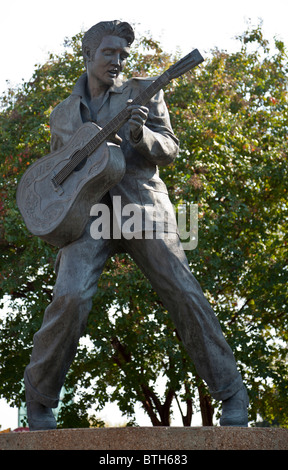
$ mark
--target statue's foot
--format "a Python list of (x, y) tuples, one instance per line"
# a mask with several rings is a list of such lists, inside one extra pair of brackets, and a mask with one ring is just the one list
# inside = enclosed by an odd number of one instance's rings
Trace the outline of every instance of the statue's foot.
[(31, 431), (56, 429), (57, 425), (56, 421), (51, 408), (49, 408), (36, 401), (32, 400), (27, 400), (26, 405), (27, 403), (27, 415), (30, 432)]
[(223, 426), (248, 427), (248, 415), (247, 408), (249, 404), (248, 394), (244, 385), (238, 392), (227, 400), (223, 400), (222, 405), (222, 415), (220, 419), (220, 425)]

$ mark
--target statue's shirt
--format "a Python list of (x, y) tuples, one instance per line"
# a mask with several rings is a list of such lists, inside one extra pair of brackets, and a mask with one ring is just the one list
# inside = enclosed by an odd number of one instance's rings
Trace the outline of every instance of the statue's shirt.
[[(149, 115), (143, 130), (143, 134), (140, 140), (135, 143), (131, 138), (128, 122), (117, 133), (122, 139), (121, 147), (126, 161), (126, 171), (122, 180), (109, 191), (110, 197), (117, 196), (121, 203), (121, 209), (128, 204), (133, 204), (145, 211), (145, 207), (153, 208), (154, 220), (163, 220), (163, 214), (168, 215), (169, 225), (165, 221), (164, 231), (177, 232), (177, 225), (173, 207), (169, 199), (166, 186), (159, 176), (159, 167), (172, 163), (178, 154), (178, 141), (172, 130), (168, 111), (164, 99), (163, 91), (161, 89), (150, 101), (147, 105), (149, 109)], [(125, 107), (129, 99), (133, 99), (141, 93), (145, 88), (151, 84), (151, 79), (134, 78), (125, 82), (118, 80), (116, 84), (107, 91), (97, 110), (90, 110), (86, 93), (87, 79), (86, 72), (78, 80), (71, 95), (54, 109), (50, 118), (51, 140), (51, 150), (55, 151), (65, 145), (84, 122), (94, 121), (102, 128)]]

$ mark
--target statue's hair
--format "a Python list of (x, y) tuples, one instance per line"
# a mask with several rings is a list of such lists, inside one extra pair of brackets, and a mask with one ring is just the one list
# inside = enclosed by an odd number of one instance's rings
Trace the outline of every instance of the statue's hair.
[(106, 21), (100, 22), (90, 28), (84, 35), (82, 42), (82, 51), (85, 64), (87, 60), (94, 55), (102, 40), (104, 36), (109, 35), (117, 36), (126, 39), (129, 47), (132, 44), (135, 38), (133, 29), (129, 23), (125, 22), (121, 22), (117, 20), (112, 21)]

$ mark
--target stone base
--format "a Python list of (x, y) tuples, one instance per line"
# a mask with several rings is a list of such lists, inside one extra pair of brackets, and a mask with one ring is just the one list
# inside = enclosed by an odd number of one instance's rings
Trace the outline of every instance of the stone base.
[(222, 427), (126, 427), (125, 428), (63, 429), (45, 431), (23, 432), (10, 432), (0, 434), (0, 450), (77, 450), (120, 451), (126, 450), (133, 451), (153, 450), (158, 451), (222, 450), (288, 450), (288, 429), (274, 428), (244, 428)]

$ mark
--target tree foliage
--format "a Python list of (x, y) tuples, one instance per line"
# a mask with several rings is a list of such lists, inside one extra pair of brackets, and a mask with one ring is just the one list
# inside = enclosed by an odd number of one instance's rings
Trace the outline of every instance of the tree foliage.
[[(248, 29), (239, 39), (239, 51), (230, 53), (213, 49), (203, 65), (166, 88), (166, 99), (175, 133), (180, 139), (180, 156), (174, 164), (161, 170), (174, 205), (196, 203), (199, 209), (199, 242), (196, 249), (186, 252), (192, 270), (217, 314), (226, 337), (234, 352), (250, 395), (250, 423), (255, 425), (258, 414), (266, 422), (288, 427), (287, 320), (287, 125), (287, 57), (285, 45), (277, 39), (271, 47), (266, 41), (260, 27)], [(133, 425), (135, 404), (140, 402), (154, 425), (169, 425), (172, 403), (178, 403), (184, 425), (190, 425), (199, 400), (204, 425), (211, 425), (214, 411), (218, 405), (210, 398), (205, 385), (197, 375), (163, 306), (147, 281), (129, 257), (119, 255), (108, 262), (99, 283), (99, 288), (88, 323), (86, 333), (65, 384), (68, 391), (59, 420), (63, 426), (87, 426), (90, 420), (87, 410), (90, 406), (95, 412), (93, 425), (100, 425), (95, 416), (108, 400), (115, 401)], [(31, 80), (15, 90), (10, 89), (2, 96), (1, 127), (0, 217), (1, 279), (2, 302), (7, 307), (0, 321), (1, 334), (0, 395), (18, 406), (23, 399), (22, 376), (31, 352), (33, 334), (40, 327), (44, 310), (51, 298), (55, 277), (53, 269), (56, 250), (27, 232), (16, 205), (15, 196), (18, 181), (29, 164), (49, 151), (49, 115), (54, 106), (69, 95), (77, 78), (83, 71), (79, 35), (65, 42), (63, 54), (54, 57), (53, 53), (45, 64), (37, 67)], [(125, 76), (160, 74), (173, 60), (152, 38), (142, 38), (136, 42)], [(77, 392), (77, 403), (71, 403), (71, 398)]]

